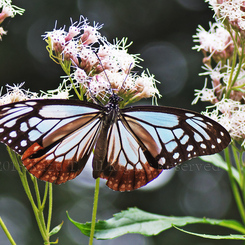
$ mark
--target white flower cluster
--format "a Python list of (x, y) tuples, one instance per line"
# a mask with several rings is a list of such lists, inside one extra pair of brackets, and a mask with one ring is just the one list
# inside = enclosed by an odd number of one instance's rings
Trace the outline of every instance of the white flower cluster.
[(193, 47), (193, 49), (197, 49), (197, 51), (202, 51), (207, 58), (208, 55), (208, 61), (212, 57), (215, 61), (224, 60), (231, 57), (233, 53), (234, 47), (233, 41), (229, 32), (225, 29), (224, 24), (219, 22), (214, 22), (216, 23), (209, 23), (210, 27), (209, 31), (206, 31), (203, 27), (199, 25), (197, 29), (197, 34), (193, 36), (195, 42), (199, 43)]
[(244, 0), (206, 0), (211, 6), (211, 7), (214, 11), (216, 16), (222, 20), (228, 20), (233, 27), (235, 27), (241, 31), (241, 30), (245, 30), (245, 21), (244, 17), (245, 13), (245, 4)]
[(212, 103), (213, 104), (205, 114), (222, 124), (229, 132), (232, 138), (242, 145), (245, 149), (245, 70), (244, 62), (245, 48), (245, 0), (206, 0), (215, 12), (216, 23), (210, 24), (210, 28), (209, 32), (198, 26), (197, 33), (194, 37), (194, 42), (199, 43), (193, 48), (203, 52), (204, 56), (203, 63), (205, 72), (199, 75), (205, 75), (210, 77), (212, 86), (211, 88), (207, 88), (207, 80), (206, 78), (204, 88), (200, 90), (195, 90), (195, 97), (193, 104), (199, 100)]
[[(0, 105), (8, 104), (10, 103), (27, 100), (31, 99), (35, 99), (38, 98), (38, 94), (36, 93), (31, 92), (28, 90), (23, 89), (22, 86), (25, 84), (23, 83), (19, 85), (17, 84), (18, 85), (9, 86), (11, 85), (6, 85), (7, 93), (1, 96), (0, 99)], [(3, 89), (4, 88), (1, 88), (1, 92)]]
[[(0, 105), (2, 105), (20, 101), (23, 101), (33, 99), (68, 99), (69, 97), (69, 88), (64, 84), (66, 83), (61, 84), (57, 89), (53, 90), (49, 90), (46, 92), (41, 91), (40, 96), (38, 93), (32, 92), (23, 88), (24, 83), (23, 83), (11, 86), (10, 85), (6, 85), (6, 89), (7, 91), (5, 95), (0, 96)], [(3, 88), (3, 86), (0, 90), (2, 93)]]
[(212, 111), (207, 111), (203, 113), (204, 115), (208, 116), (222, 125), (228, 130), (232, 138), (239, 142), (244, 148), (245, 146), (245, 105), (238, 101), (235, 101), (231, 99), (223, 99), (217, 103), (213, 106), (208, 108), (210, 109), (208, 110), (213, 109)]
[(99, 29), (102, 27), (97, 25), (90, 26), (87, 20), (82, 17), (80, 21), (70, 26), (68, 32), (65, 31), (65, 28), (55, 29), (45, 35), (51, 58), (61, 65), (68, 76), (68, 79), (72, 80), (72, 86), (80, 89), (90, 99), (96, 97), (106, 102), (107, 98), (113, 93), (118, 93), (124, 100), (124, 102), (129, 103), (145, 98), (159, 96), (159, 92), (156, 87), (154, 77), (148, 73), (144, 72), (140, 75), (132, 72), (132, 69), (139, 63), (140, 59), (137, 55), (132, 55), (128, 53), (128, 48), (130, 44), (127, 44), (127, 39), (115, 40), (113, 44), (109, 42), (100, 34)]
[(230, 67), (229, 62), (224, 66), (220, 61), (215, 68), (206, 65), (204, 68), (207, 71), (200, 74), (201, 75), (209, 75), (212, 81), (212, 89), (207, 88), (207, 80), (205, 80), (205, 84), (202, 90), (195, 90), (195, 94), (196, 98), (194, 99), (193, 104), (197, 103), (198, 100), (211, 102), (213, 104), (219, 102), (223, 97), (223, 92), (229, 84), (230, 80), (234, 80), (233, 89), (230, 93), (229, 98), (237, 101), (244, 102), (245, 82), (245, 69), (241, 68), (238, 63), (235, 67)]

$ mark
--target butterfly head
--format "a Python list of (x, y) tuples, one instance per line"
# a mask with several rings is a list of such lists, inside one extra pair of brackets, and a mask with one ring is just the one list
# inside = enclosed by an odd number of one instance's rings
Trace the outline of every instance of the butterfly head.
[(123, 101), (123, 98), (114, 93), (109, 97), (109, 103), (113, 104), (117, 104), (122, 101)]
[(123, 99), (119, 96), (118, 95), (113, 93), (109, 98), (109, 100), (105, 107), (107, 109), (105, 110), (108, 114), (109, 113), (112, 111), (116, 112), (117, 110), (118, 112), (119, 106), (119, 102), (123, 101)]

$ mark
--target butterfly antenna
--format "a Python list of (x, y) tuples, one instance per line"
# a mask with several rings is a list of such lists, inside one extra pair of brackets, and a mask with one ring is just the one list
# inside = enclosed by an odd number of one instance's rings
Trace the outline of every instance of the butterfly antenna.
[(120, 90), (125, 88), (123, 88), (123, 87), (130, 73), (131, 68), (133, 63), (132, 62), (129, 66), (129, 68), (126, 76), (121, 86)]
[(94, 52), (97, 57), (102, 68), (107, 80), (110, 85), (110, 91), (113, 95), (114, 94), (113, 90), (112, 90), (110, 81), (108, 76), (105, 70), (101, 60), (97, 53)]
[[(90, 84), (91, 83), (87, 82), (88, 86), (87, 85), (89, 93), (91, 98), (95, 104), (98, 104), (103, 105), (103, 104), (99, 99), (95, 97), (93, 92), (91, 91)], [(91, 81), (91, 78), (90, 79)]]

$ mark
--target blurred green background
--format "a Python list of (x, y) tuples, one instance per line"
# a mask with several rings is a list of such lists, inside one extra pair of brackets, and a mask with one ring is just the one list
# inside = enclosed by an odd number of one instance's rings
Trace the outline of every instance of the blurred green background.
[[(8, 34), (0, 44), (1, 51), (0, 62), (1, 85), (25, 82), (25, 88), (34, 91), (55, 89), (61, 81), (60, 76), (64, 75), (60, 67), (49, 58), (41, 35), (53, 29), (57, 19), (57, 27), (70, 26), (70, 17), (75, 23), (81, 14), (88, 18), (90, 23), (97, 22), (105, 24), (101, 32), (110, 42), (115, 38), (128, 37), (129, 41), (134, 41), (133, 45), (129, 48), (130, 53), (140, 53), (144, 61), (141, 65), (151, 71), (161, 83), (158, 87), (163, 96), (158, 104), (180, 107), (197, 111), (204, 110), (205, 105), (201, 103), (191, 107), (195, 88), (202, 89), (204, 82), (204, 77), (197, 76), (201, 69), (202, 54), (192, 50), (193, 43), (192, 38), (199, 23), (208, 30), (208, 22), (212, 20), (213, 13), (203, 0), (92, 0), (71, 0), (67, 1), (55, 0), (37, 0), (33, 1), (23, 0), (14, 0), (14, 4), (27, 10), (23, 16), (17, 16), (13, 19), (7, 19), (4, 23), (4, 29), (8, 30)], [(197, 158), (171, 171), (164, 171), (162, 183), (158, 188), (142, 189), (126, 193), (118, 193), (107, 188), (103, 181), (101, 185), (98, 214), (98, 219), (108, 219), (116, 212), (135, 206), (146, 211), (166, 215), (240, 219), (232, 196), (227, 175), (221, 170), (213, 167), (202, 162)], [(8, 227), (17, 244), (43, 244), (29, 203), (22, 188), (19, 178), (5, 150), (5, 146), (1, 144), (0, 149), (0, 214)], [(88, 244), (88, 239), (69, 223), (65, 213), (67, 209), (71, 217), (77, 221), (84, 222), (91, 220), (94, 181), (91, 176), (91, 163), (76, 180), (54, 187), (54, 207), (52, 227), (64, 221), (63, 229), (58, 233), (60, 244)], [(95, 241), (94, 245), (115, 244), (153, 245), (166, 244), (179, 244), (186, 245), (191, 243), (200, 245), (213, 244), (242, 244), (234, 241), (215, 241), (199, 238), (184, 234), (173, 228), (154, 237), (144, 237), (140, 235), (128, 235), (109, 241)], [(222, 228), (194, 225), (185, 228), (196, 232), (218, 234), (227, 234), (231, 232)], [(10, 244), (0, 229), (0, 245)], [(141, 103), (151, 103), (150, 99)]]

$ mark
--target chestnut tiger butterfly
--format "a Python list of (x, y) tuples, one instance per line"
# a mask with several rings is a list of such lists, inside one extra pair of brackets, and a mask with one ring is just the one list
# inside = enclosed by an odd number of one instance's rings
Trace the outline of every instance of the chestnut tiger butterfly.
[(0, 106), (0, 141), (6, 144), (17, 153), (21, 155), (23, 164), (31, 174), (42, 180), (60, 184), (72, 179), (81, 173), (91, 154), (94, 154), (92, 163), (93, 171), (93, 178), (105, 178), (109, 188), (119, 191), (130, 191), (145, 185), (159, 175), (163, 169), (169, 169), (189, 159), (199, 156), (213, 154), (221, 151), (228, 146), (230, 139), (229, 133), (218, 123), (207, 117), (192, 111), (162, 106), (136, 106), (120, 109), (118, 104), (121, 99), (118, 95), (113, 93), (105, 106), (84, 101), (56, 99), (40, 99), (17, 102)]

